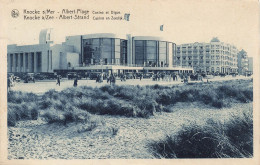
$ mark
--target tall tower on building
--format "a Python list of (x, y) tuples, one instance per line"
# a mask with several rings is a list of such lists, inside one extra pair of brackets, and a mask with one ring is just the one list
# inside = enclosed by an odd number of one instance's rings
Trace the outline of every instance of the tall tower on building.
[(41, 30), (40, 34), (39, 35), (39, 44), (44, 44), (53, 43), (53, 29), (49, 28), (50, 29), (45, 29)]

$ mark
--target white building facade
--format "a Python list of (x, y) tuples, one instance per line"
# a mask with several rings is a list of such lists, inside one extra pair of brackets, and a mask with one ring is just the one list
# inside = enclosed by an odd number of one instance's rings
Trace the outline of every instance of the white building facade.
[(193, 68), (195, 72), (214, 73), (218, 72), (219, 73), (234, 73), (238, 71), (238, 61), (237, 63), (238, 49), (234, 46), (228, 43), (220, 42), (217, 38), (213, 38), (210, 43), (200, 43), (196, 42), (194, 43), (177, 45), (177, 52), (175, 57), (174, 58), (174, 65), (176, 66), (180, 66), (184, 67), (188, 66), (193, 67)]
[(87, 70), (109, 68), (116, 68), (120, 70), (147, 70), (151, 71), (155, 70), (162, 71), (169, 71), (192, 72), (192, 68), (187, 66), (186, 68), (179, 66), (175, 68), (173, 64), (176, 51), (176, 44), (170, 41), (164, 40), (163, 38), (151, 36), (133, 36), (129, 34), (125, 35), (118, 35), (110, 33), (105, 33), (81, 35), (67, 36), (65, 41), (61, 44), (53, 44), (53, 34), (51, 29), (45, 29), (40, 32), (39, 39), (39, 44), (18, 46), (16, 45), (8, 45), (8, 72), (54, 72), (60, 70), (66, 71), (67, 70)]
[(73, 53), (73, 61), (76, 59), (78, 64), (78, 54), (74, 53), (74, 47), (66, 44), (67, 43), (57, 44), (53, 44), (51, 30), (49, 29), (45, 29), (40, 32), (39, 40), (39, 44), (18, 46), (16, 45), (8, 45), (7, 52), (8, 72), (24, 72), (22, 73), (31, 72), (35, 73), (40, 72), (52, 72), (56, 69), (65, 68), (64, 63), (67, 63), (67, 54)]

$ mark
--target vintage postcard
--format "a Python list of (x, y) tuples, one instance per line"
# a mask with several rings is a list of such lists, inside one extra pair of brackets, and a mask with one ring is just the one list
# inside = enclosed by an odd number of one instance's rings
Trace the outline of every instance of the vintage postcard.
[(255, 0), (133, 0), (76, 0), (72, 1), (48, 0), (0, 0), (0, 43), (1, 57), (0, 61), (1, 73), (0, 101), (1, 117), (0, 164), (146, 164), (259, 164), (259, 52), (259, 2)]

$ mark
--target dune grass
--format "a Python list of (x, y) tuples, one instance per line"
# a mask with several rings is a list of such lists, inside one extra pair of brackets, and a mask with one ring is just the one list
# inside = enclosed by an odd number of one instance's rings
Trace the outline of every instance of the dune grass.
[[(171, 107), (178, 102), (199, 102), (217, 108), (221, 108), (227, 106), (233, 102), (240, 102), (245, 103), (253, 101), (253, 91), (252, 82), (248, 80), (240, 80), (238, 81), (230, 81), (223, 83), (204, 83), (191, 85), (167, 86), (161, 86), (157, 85), (149, 86), (109, 86), (107, 85), (99, 88), (85, 87), (69, 88), (59, 92), (52, 90), (46, 92), (40, 97), (39, 97), (32, 93), (12, 92), (8, 93), (8, 126), (14, 126), (16, 121), (25, 120), (37, 119), (38, 115), (38, 111), (42, 110), (46, 112), (42, 117), (50, 123), (60, 123), (75, 122), (79, 121), (78, 115), (88, 116), (89, 114), (106, 115), (116, 115), (130, 117), (137, 117), (148, 118), (158, 112), (171, 112)], [(27, 114), (30, 110), (31, 117)]]
[(224, 123), (210, 119), (206, 123), (205, 125), (199, 125), (192, 123), (192, 124), (183, 126), (177, 134), (169, 135), (164, 138), (164, 139), (152, 142), (148, 145), (152, 154), (157, 158), (242, 158), (246, 157), (248, 158), (253, 156), (253, 127), (252, 112), (246, 112), (236, 116), (232, 116), (230, 120)]
[[(40, 117), (45, 120), (48, 124), (58, 124), (66, 126), (71, 123), (81, 123), (76, 133), (82, 133), (94, 130), (101, 122), (97, 115), (115, 115), (129, 117), (135, 117), (148, 118), (158, 112), (171, 112), (173, 106), (179, 102), (196, 102), (219, 109), (227, 106), (231, 103), (248, 103), (253, 101), (253, 86), (251, 81), (245, 80), (229, 81), (221, 83), (203, 83), (191, 85), (163, 86), (156, 85), (150, 86), (104, 86), (99, 88), (85, 87), (69, 88), (59, 92), (52, 90), (46, 92), (40, 97), (32, 93), (25, 93), (12, 91), (8, 93), (8, 126), (16, 126), (17, 122), (21, 120), (36, 120)], [(252, 112), (246, 112), (238, 115), (234, 115), (227, 121), (222, 122), (209, 119), (205, 125), (198, 125), (194, 122), (189, 125), (184, 125), (177, 133), (166, 136), (162, 139), (148, 143), (148, 148), (155, 158), (242, 158), (246, 157), (248, 158), (253, 156), (253, 127)], [(119, 129), (118, 127), (110, 127), (109, 129), (111, 136), (117, 136)]]
[(8, 94), (8, 102), (7, 125), (10, 126), (15, 126), (17, 121), (24, 120), (37, 120), (38, 118), (38, 108), (36, 103), (37, 99), (37, 97), (35, 94), (31, 93), (26, 93), (10, 91)]

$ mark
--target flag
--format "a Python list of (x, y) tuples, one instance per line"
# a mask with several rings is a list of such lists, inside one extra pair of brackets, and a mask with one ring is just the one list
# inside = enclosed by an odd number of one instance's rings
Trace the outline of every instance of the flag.
[(163, 26), (165, 25), (161, 25), (160, 27), (160, 31), (163, 31)]
[(129, 21), (130, 14), (126, 13), (125, 12), (124, 19), (127, 21)]

